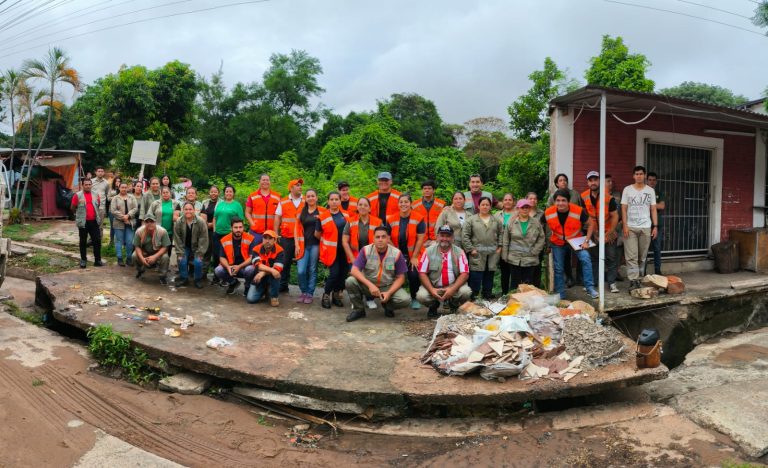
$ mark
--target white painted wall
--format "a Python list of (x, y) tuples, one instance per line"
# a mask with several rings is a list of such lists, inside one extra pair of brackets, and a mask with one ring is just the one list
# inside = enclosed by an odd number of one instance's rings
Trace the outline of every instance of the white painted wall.
[[(768, 135), (759, 129), (755, 129), (756, 134), (755, 139), (756, 143), (755, 152), (755, 174), (754, 191), (753, 206), (765, 206), (766, 162), (766, 139)], [(766, 212), (763, 210), (753, 209), (753, 227), (765, 227), (765, 218)]]
[(552, 189), (552, 181), (556, 174), (563, 173), (567, 175), (572, 182), (573, 180), (574, 122), (574, 110), (556, 108), (551, 116), (550, 166), (550, 176), (549, 180), (550, 190)]

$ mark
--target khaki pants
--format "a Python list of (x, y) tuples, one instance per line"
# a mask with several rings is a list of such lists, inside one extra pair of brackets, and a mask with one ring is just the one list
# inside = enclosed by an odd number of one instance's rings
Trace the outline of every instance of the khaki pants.
[[(345, 282), (346, 288), (353, 310), (362, 311), (366, 310), (365, 303), (366, 299), (371, 297), (370, 290), (366, 285), (362, 284), (352, 276), (348, 276)], [(388, 302), (381, 305), (388, 310), (392, 310), (405, 308), (411, 306), (411, 299), (409, 294), (403, 288), (399, 288), (392, 296)]]
[[(165, 254), (160, 256), (155, 264), (148, 268), (153, 268), (157, 267), (159, 271), (160, 277), (166, 277), (169, 269), (170, 260), (169, 255)], [(132, 256), (133, 261), (136, 266), (137, 270), (144, 271), (147, 269), (139, 260), (137, 256), (135, 250)]]
[[(471, 288), (464, 283), (458, 290), (448, 301), (449, 305), (457, 307), (469, 300), (471, 296), (472, 292)], [(439, 304), (438, 300), (433, 297), (426, 288), (422, 287), (418, 292), (416, 298), (418, 302), (427, 307), (435, 306)]]
[(644, 265), (646, 260), (651, 239), (651, 228), (633, 228), (629, 227), (629, 236), (624, 241), (624, 251), (627, 267), (627, 275), (629, 280), (635, 280), (639, 279), (641, 272), (644, 271)]

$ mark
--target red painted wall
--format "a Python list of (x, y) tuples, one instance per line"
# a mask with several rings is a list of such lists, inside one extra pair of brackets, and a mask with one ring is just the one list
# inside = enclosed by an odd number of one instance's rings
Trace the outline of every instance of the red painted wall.
[[(650, 130), (719, 138), (724, 139), (723, 181), (721, 219), (721, 239), (727, 239), (727, 230), (753, 226), (753, 195), (755, 176), (755, 137), (703, 133), (704, 128), (749, 132), (754, 132), (754, 128), (699, 119), (664, 115), (653, 115), (639, 125), (626, 126), (608, 114), (606, 136), (606, 171), (614, 178), (616, 190), (620, 191), (623, 187), (632, 183), (632, 170), (636, 162), (636, 129)], [(572, 186), (580, 192), (586, 188), (585, 178), (588, 171), (599, 169), (599, 112), (584, 110), (574, 125), (574, 153)], [(620, 117), (626, 121), (635, 121), (644, 117), (645, 113), (621, 113)]]

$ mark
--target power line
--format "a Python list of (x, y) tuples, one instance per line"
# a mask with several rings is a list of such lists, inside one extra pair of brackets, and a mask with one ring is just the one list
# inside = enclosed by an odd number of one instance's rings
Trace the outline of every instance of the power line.
[(676, 11), (664, 9), (648, 6), (614, 0), (604, 0), (605, 2), (640, 8), (658, 11), (683, 16), (700, 20), (710, 22), (740, 30), (765, 37), (763, 33), (739, 26), (707, 18)]
[(12, 24), (27, 15), (49, 4), (55, 0), (46, 0), (44, 3), (35, 5), (23, 11), (17, 15), (9, 19), (0, 25), (0, 31), (6, 29), (8, 25)]
[(28, 37), (30, 33), (45, 29), (51, 26), (93, 14), (102, 11), (120, 6), (134, 1), (136, 0), (127, 0), (111, 5), (104, 7), (91, 10), (71, 18), (66, 18), (83, 11), (91, 9), (104, 4), (112, 2), (112, 0), (107, 0), (102, 2), (71, 12), (60, 17), (57, 20), (49, 22), (43, 22), (38, 25), (12, 36), (6, 40), (2, 41), (5, 46), (12, 47), (8, 45), (15, 42), (19, 39)]
[(96, 33), (136, 24), (168, 18), (187, 15), (197, 13), (250, 4), (266, 3), (271, 0), (251, 0), (232, 3), (178, 13), (164, 15), (138, 20), (127, 22), (77, 34), (37, 44), (36, 45), (0, 56), (0, 58), (4, 58), (41, 47), (49, 44), (52, 42), (59, 42)]
[(722, 9), (708, 5), (703, 4), (687, 0), (677, 0), (677, 1), (713, 10), (732, 15), (738, 17), (746, 19), (751, 20), (751, 17), (747, 16), (737, 13)]
[[(133, 14), (174, 5), (182, 3), (187, 3), (193, 0), (177, 0), (171, 2), (122, 13), (115, 15), (94, 20), (75, 26), (50, 33), (49, 36), (52, 36), (56, 34), (65, 33), (68, 31), (93, 24)], [(7, 47), (0, 49), (1, 50), (5, 50), (35, 41), (38, 38), (33, 38), (20, 42), (12, 47)]]
[(2, 14), (10, 10), (15, 6), (19, 4), (22, 0), (17, 0), (16, 2), (10, 5), (1, 11), (0, 10), (0, 14)]

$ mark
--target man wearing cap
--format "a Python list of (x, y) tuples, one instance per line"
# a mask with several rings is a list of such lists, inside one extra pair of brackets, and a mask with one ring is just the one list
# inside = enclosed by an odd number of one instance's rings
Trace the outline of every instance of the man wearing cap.
[[(228, 284), (227, 294), (233, 294), (239, 285), (237, 278), (244, 278), (245, 282), (245, 288), (244, 290), (247, 294), (248, 288), (255, 273), (255, 270), (251, 263), (251, 247), (255, 244), (253, 236), (248, 233), (244, 232), (244, 224), (242, 220), (236, 216), (231, 219), (231, 233), (221, 238), (221, 244), (219, 264), (216, 268), (214, 272), (216, 276), (220, 280), (222, 284)], [(276, 238), (274, 231), (269, 230), (271, 235)]]
[(171, 243), (167, 230), (157, 224), (153, 213), (149, 212), (144, 215), (142, 226), (137, 229), (134, 235), (134, 252), (132, 257), (137, 269), (136, 278), (140, 278), (147, 269), (157, 267), (160, 275), (159, 282), (164, 285), (167, 284), (167, 275), (170, 261), (168, 255), (166, 255)]
[(303, 179), (295, 179), (290, 181), (288, 185), (289, 195), (281, 201), (276, 210), (275, 215), (275, 231), (279, 233), (280, 238), (279, 243), (285, 253), (284, 267), (282, 269), (279, 292), (287, 292), (290, 275), (290, 271), (295, 254), (296, 248), (294, 231), (298, 217), (302, 210), (304, 205), (302, 194)]
[(421, 183), (422, 193), (422, 197), (414, 201), (412, 205), (412, 210), (422, 216), (426, 225), (426, 235), (424, 247), (428, 247), (436, 241), (436, 221), (446, 204), (444, 200), (439, 199), (434, 196), (437, 185), (434, 180), (427, 180)]
[(378, 173), (378, 191), (370, 193), (367, 197), (371, 203), (371, 214), (385, 222), (388, 216), (397, 214), (399, 211), (398, 197), (402, 194), (392, 188), (392, 177), (391, 173), (386, 171)]
[(249, 223), (249, 232), (254, 238), (255, 243), (260, 243), (263, 232), (267, 230), (274, 230), (275, 226), (275, 214), (277, 209), (280, 204), (280, 194), (271, 190), (271, 180), (269, 175), (265, 173), (260, 176), (259, 189), (250, 194), (246, 201), (245, 216)]
[(268, 230), (263, 233), (263, 242), (252, 249), (251, 260), (255, 274), (250, 286), (247, 290), (247, 294), (246, 299), (249, 304), (254, 304), (258, 302), (266, 295), (270, 297), (270, 306), (275, 307), (280, 306), (278, 298), (281, 278), (281, 272), (284, 271), (284, 263), (287, 259), (286, 254), (282, 247), (276, 243), (276, 232)]
[(374, 242), (362, 248), (354, 262), (350, 274), (345, 283), (352, 309), (346, 320), (350, 322), (366, 317), (366, 308), (373, 309), (377, 308), (376, 300), (380, 300), (385, 312), (385, 316), (390, 318), (394, 317), (394, 310), (408, 307), (411, 303), (410, 295), (402, 288), (408, 268), (403, 254), (390, 243), (389, 229), (385, 226), (379, 226), (374, 231)]
[(618, 206), (615, 200), (609, 192), (599, 189), (600, 177), (598, 171), (590, 171), (587, 175), (588, 189), (581, 194), (582, 204), (590, 216), (593, 227), (592, 241), (597, 244), (589, 249), (592, 265), (593, 276), (596, 282), (598, 281), (599, 251), (599, 210), (603, 209), (605, 213), (605, 280), (611, 292), (616, 293), (620, 292), (615, 282), (618, 265), (617, 260), (617, 234), (616, 227), (618, 223)]
[(479, 202), (481, 198), (486, 197), (490, 199), (491, 201), (492, 208), (501, 208), (501, 204), (491, 192), (485, 191), (483, 189), (483, 181), (480, 174), (471, 174), (469, 181), (469, 185), (470, 191), (464, 192), (465, 202), (465, 210), (472, 214), (479, 213)]
[(438, 318), (438, 306), (447, 301), (450, 306), (454, 310), (470, 298), (472, 292), (467, 283), (469, 276), (469, 266), (465, 252), (453, 243), (454, 231), (449, 225), (443, 225), (437, 229), (437, 242), (427, 248), (422, 255), (419, 263), (418, 270), (422, 286), (417, 293), (417, 300), (428, 308), (427, 318)]
[(337, 191), (339, 192), (341, 200), (340, 210), (343, 212), (348, 214), (351, 220), (358, 218), (357, 203), (358, 199), (350, 195), (350, 186), (348, 182), (344, 181), (340, 181), (337, 185)]

